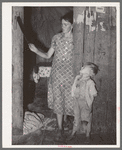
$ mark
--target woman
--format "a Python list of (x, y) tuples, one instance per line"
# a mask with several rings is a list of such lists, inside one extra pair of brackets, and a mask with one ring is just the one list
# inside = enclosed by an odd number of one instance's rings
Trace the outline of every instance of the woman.
[(49, 59), (53, 54), (55, 52), (53, 60), (51, 73), (48, 88), (48, 106), (51, 110), (52, 108), (55, 114), (56, 112), (57, 117), (58, 127), (58, 132), (55, 140), (61, 140), (62, 138), (62, 124), (63, 116), (68, 115), (72, 116), (73, 114), (73, 100), (71, 96), (71, 87), (73, 83), (73, 65), (72, 61), (73, 53), (73, 35), (72, 31), (73, 27), (73, 12), (71, 11), (62, 17), (62, 32), (57, 34), (52, 38), (51, 47), (47, 53), (43, 53), (38, 50), (33, 44), (29, 44), (29, 46), (30, 50), (34, 52), (40, 56), (44, 58)]

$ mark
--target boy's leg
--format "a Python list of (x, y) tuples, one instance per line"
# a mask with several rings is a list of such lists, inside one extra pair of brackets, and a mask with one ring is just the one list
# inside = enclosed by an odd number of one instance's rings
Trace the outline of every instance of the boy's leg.
[(78, 131), (80, 124), (81, 119), (80, 118), (80, 109), (79, 104), (77, 98), (74, 103), (74, 121), (72, 134), (73, 134), (77, 131)]
[(82, 126), (86, 134), (86, 137), (89, 137), (90, 136), (91, 128), (92, 115), (91, 110), (88, 106), (85, 100), (83, 101), (84, 100), (80, 101), (81, 113)]
[(91, 129), (92, 117), (92, 113), (90, 113), (90, 118), (88, 123), (86, 127), (86, 138), (85, 143), (90, 143), (90, 137)]
[(88, 123), (86, 127), (86, 137), (90, 137), (91, 129), (92, 117), (92, 113), (90, 113), (90, 118)]

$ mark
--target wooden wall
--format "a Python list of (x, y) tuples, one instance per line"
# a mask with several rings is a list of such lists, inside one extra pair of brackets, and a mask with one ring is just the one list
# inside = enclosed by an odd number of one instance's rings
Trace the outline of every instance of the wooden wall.
[(95, 99), (93, 106), (93, 118), (92, 131), (95, 132), (107, 132), (105, 131), (115, 132), (116, 130), (116, 8), (114, 7), (105, 7), (101, 9), (93, 7), (74, 7), (74, 44), (75, 48), (74, 55), (74, 75), (78, 74), (82, 64), (86, 62), (92, 62), (98, 65), (100, 70), (98, 74), (94, 78), (98, 92), (98, 96)]

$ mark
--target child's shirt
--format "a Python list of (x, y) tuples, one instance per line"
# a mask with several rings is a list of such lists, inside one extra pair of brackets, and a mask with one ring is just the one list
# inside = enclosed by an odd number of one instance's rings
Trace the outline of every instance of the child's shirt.
[(97, 94), (97, 90), (96, 90), (94, 81), (93, 80), (89, 78), (83, 79), (81, 78), (78, 82), (77, 80), (76, 87), (74, 92), (74, 96), (77, 98), (84, 99), (86, 100), (89, 107), (91, 108), (94, 98)]

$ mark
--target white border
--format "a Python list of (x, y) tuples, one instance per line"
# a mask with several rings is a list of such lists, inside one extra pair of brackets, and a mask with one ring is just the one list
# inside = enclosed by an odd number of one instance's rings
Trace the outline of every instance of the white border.
[[(41, 145), (35, 146), (23, 145), (19, 146), (15, 145), (11, 145), (11, 140), (9, 139), (12, 139), (11, 134), (11, 128), (12, 124), (11, 123), (12, 101), (11, 96), (12, 98), (12, 79), (11, 74), (12, 74), (11, 70), (12, 70), (11, 66), (12, 62), (12, 16), (11, 18), (12, 10), (12, 6), (36, 6), (40, 7), (45, 6), (79, 6), (106, 6), (111, 7), (113, 6), (117, 8), (117, 33), (116, 31), (117, 37), (117, 53), (116, 57), (117, 71), (117, 83), (116, 87), (117, 91), (117, 103), (116, 112), (117, 120), (116, 118), (117, 130), (117, 145), (72, 145), (71, 144), (72, 148), (99, 148), (119, 148), (120, 146), (120, 111), (118, 111), (118, 108), (120, 108), (120, 33), (120, 3), (118, 2), (86, 2), (88, 3), (80, 2), (47, 2), (28, 2), (30, 3), (16, 2), (9, 3), (7, 2), (3, 2), (2, 5), (2, 140), (3, 138), (2, 143), (3, 148), (52, 148), (58, 148), (61, 146), (55, 145), (51, 145), (47, 146)], [(63, 145), (60, 147), (66, 148), (71, 145)]]

